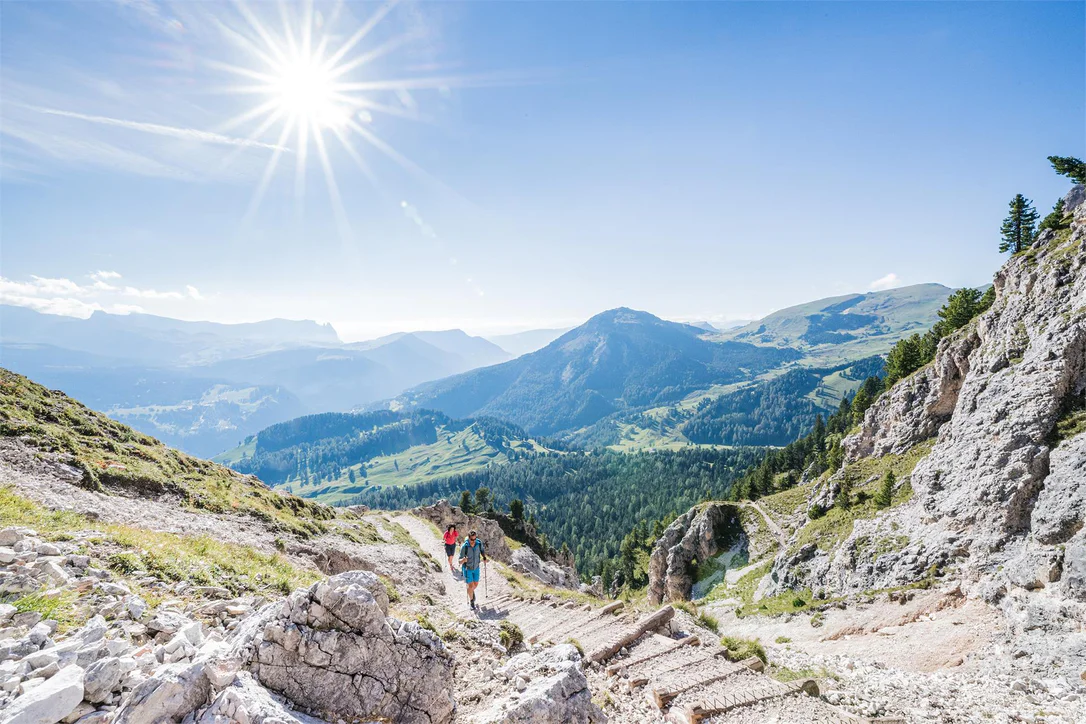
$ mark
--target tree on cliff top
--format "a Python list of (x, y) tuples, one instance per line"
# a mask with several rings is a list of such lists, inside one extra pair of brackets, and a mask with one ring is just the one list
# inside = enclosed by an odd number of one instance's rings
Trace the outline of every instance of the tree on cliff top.
[(1001, 229), (1001, 243), (999, 248), (1000, 252), (1010, 251), (1013, 255), (1023, 251), (1031, 245), (1036, 237), (1036, 225), (1038, 218), (1038, 214), (1031, 202), (1021, 194), (1017, 194), (1011, 201), (1009, 205), (1009, 214), (1003, 222)]
[(1067, 176), (1076, 184), (1086, 184), (1086, 163), (1079, 159), (1072, 157), (1047, 156), (1055, 171), (1059, 174)]

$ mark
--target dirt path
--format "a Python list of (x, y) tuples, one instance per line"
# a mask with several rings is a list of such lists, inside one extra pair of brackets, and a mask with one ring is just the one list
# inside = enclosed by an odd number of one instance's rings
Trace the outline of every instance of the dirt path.
[(743, 507), (750, 507), (757, 511), (765, 521), (767, 525), (777, 538), (779, 544), (783, 549), (787, 544), (788, 537), (785, 533), (759, 505), (754, 501), (750, 501), (739, 504)]
[(441, 580), (445, 588), (444, 603), (457, 617), (475, 616), (481, 619), (497, 619), (504, 618), (504, 612), (495, 610), (487, 605), (488, 601), (511, 591), (510, 586), (502, 574), (504, 570), (502, 564), (492, 560), (484, 567), (485, 582), (481, 582), (476, 592), (476, 600), (479, 608), (473, 612), (467, 602), (465, 583), (456, 558), (457, 572), (450, 571), (442, 539), (436, 535), (432, 525), (411, 515), (402, 514), (395, 517), (393, 521), (399, 524), (418, 542), (422, 549), (434, 557), (442, 566)]

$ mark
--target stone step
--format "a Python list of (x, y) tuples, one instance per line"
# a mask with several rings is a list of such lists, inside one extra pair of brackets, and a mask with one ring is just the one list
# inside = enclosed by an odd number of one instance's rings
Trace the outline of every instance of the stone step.
[(509, 617), (523, 631), (552, 621), (561, 614), (557, 612), (557, 607), (551, 602), (537, 602), (531, 605), (522, 607), (510, 613)]
[[(654, 637), (641, 644), (637, 644), (635, 648), (631, 650), (631, 656), (608, 666), (606, 671), (608, 675), (620, 675), (630, 670), (641, 666), (651, 661), (684, 647), (693, 646), (698, 646), (700, 642), (697, 636), (688, 636), (679, 640), (673, 640), (662, 637)], [(657, 638), (663, 639), (663, 643), (656, 641)]]
[[(563, 624), (571, 620), (589, 619), (596, 615), (591, 608), (584, 605), (574, 604), (561, 606), (557, 609), (561, 614)], [(526, 637), (530, 639), (534, 636), (538, 636), (552, 626), (551, 624), (546, 624), (524, 632)]]
[(620, 600), (597, 609), (590, 607), (578, 607), (579, 610), (575, 610), (563, 621), (556, 626), (536, 630), (532, 632), (530, 639), (533, 643), (540, 640), (563, 641), (572, 637), (573, 632), (598, 620), (608, 620), (611, 615), (621, 609), (625, 605)]
[(530, 599), (513, 597), (511, 600), (501, 602), (501, 608), (507, 615), (511, 615), (519, 611), (533, 609), (537, 607), (538, 603)]
[(591, 647), (587, 643), (582, 642), (589, 661), (599, 663), (612, 657), (622, 648), (631, 644), (647, 632), (656, 630), (670, 621), (674, 614), (674, 609), (670, 606), (665, 606), (652, 613), (644, 616), (631, 624), (617, 626), (615, 631), (598, 643), (593, 643)]
[(749, 671), (750, 662), (733, 663), (722, 657), (711, 657), (711, 658), (673, 670), (652, 681), (647, 690), (648, 699), (661, 711), (680, 694), (700, 686), (704, 686), (717, 682), (744, 671)]
[(677, 702), (672, 707), (666, 719), (674, 724), (696, 724), (707, 717), (722, 714), (737, 708), (751, 705), (763, 701), (803, 693), (818, 697), (818, 687), (814, 679), (808, 679), (785, 683), (776, 681), (766, 676), (754, 674), (753, 675), (726, 679), (718, 681), (696, 690), (690, 702), (681, 705)]
[(537, 642), (548, 641), (559, 643), (574, 638), (583, 644), (582, 638), (588, 631), (602, 630), (611, 627), (621, 619), (613, 614), (622, 606), (622, 602), (616, 602), (595, 611), (592, 616), (578, 620), (576, 626), (568, 627), (569, 611), (560, 611), (558, 618), (547, 621), (544, 625), (535, 627)]
[(628, 667), (625, 675), (632, 681), (636, 679), (643, 683), (663, 675), (670, 671), (678, 669), (691, 664), (715, 658), (724, 652), (724, 648), (705, 646), (678, 647), (651, 658)]
[(694, 648), (684, 651), (678, 651), (671, 655), (659, 657), (653, 661), (651, 666), (642, 667), (627, 675), (628, 686), (631, 691), (635, 688), (652, 682), (658, 683), (673, 675), (692, 669), (710, 667), (716, 665), (725, 650), (721, 648)]
[(539, 626), (530, 633), (526, 633), (526, 637), (532, 644), (542, 640), (558, 640), (576, 628), (599, 618), (600, 614), (595, 611), (585, 612), (571, 612), (561, 621), (552, 625)]
[(569, 638), (577, 640), (587, 650), (604, 643), (617, 633), (627, 630), (631, 626), (636, 623), (637, 617), (633, 614), (627, 614), (622, 616), (609, 616), (597, 621), (591, 622), (570, 632)]

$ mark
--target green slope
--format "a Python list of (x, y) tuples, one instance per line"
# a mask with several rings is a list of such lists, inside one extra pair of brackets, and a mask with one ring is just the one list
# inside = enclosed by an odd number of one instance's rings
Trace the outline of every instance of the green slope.
[(89, 488), (150, 497), (164, 495), (179, 499), (181, 505), (217, 513), (229, 512), (251, 515), (275, 527), (304, 536), (319, 534), (327, 529), (324, 522), (335, 517), (333, 509), (273, 492), (256, 480), (242, 476), (223, 466), (187, 455), (88, 408), (58, 391), (50, 390), (6, 369), (0, 368), (0, 435), (18, 438), (43, 451), (57, 455), (68, 464), (82, 472), (81, 484)]
[(878, 354), (886, 354), (896, 341), (910, 334), (928, 329), (938, 319), (937, 312), (953, 290), (940, 284), (931, 283), (863, 294), (846, 295), (818, 300), (780, 310), (748, 325), (719, 334), (714, 339), (745, 342), (776, 347), (797, 349), (805, 354), (800, 363), (812, 366), (829, 366)]
[(538, 441), (529, 438), (517, 427), (495, 419), (455, 420), (435, 411), (335, 413), (302, 417), (267, 429), (216, 459), (240, 471), (257, 474), (272, 486), (300, 496), (334, 504), (348, 500), (369, 489), (385, 486), (413, 485), (446, 476), (474, 472), (491, 465), (500, 465), (532, 453), (552, 451)]

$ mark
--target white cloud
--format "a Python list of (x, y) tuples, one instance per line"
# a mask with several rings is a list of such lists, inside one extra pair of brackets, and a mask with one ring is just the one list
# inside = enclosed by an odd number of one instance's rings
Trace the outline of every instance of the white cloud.
[(897, 275), (892, 272), (870, 283), (869, 289), (873, 291), (878, 291), (890, 289), (899, 286), (901, 281)]
[(85, 286), (66, 278), (54, 278), (31, 275), (28, 281), (18, 281), (0, 277), (0, 303), (29, 308), (45, 313), (87, 318), (95, 311), (104, 311), (115, 314), (144, 313), (144, 307), (119, 301), (117, 297), (131, 297), (150, 300), (204, 300), (203, 295), (193, 285), (185, 285), (185, 292), (144, 289), (132, 286), (118, 287), (107, 283), (102, 279), (118, 279), (121, 275), (115, 272), (97, 271), (87, 276), (95, 281)]
[(150, 299), (182, 299), (185, 295), (177, 291), (162, 292), (152, 289), (141, 289), (129, 286), (123, 288), (122, 293), (127, 296)]
[(69, 118), (153, 134), (206, 143), (283, 151), (291, 151), (287, 148), (247, 138), (234, 137), (193, 128), (180, 127), (86, 114), (71, 111), (28, 105), (24, 106), (29, 109), (38, 113)]

